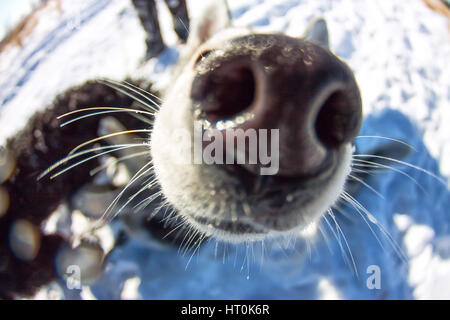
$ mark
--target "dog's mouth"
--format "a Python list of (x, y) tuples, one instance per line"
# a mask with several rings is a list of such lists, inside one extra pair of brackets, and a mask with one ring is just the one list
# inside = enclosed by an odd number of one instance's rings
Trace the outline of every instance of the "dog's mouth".
[(257, 226), (245, 222), (221, 219), (216, 219), (212, 220), (208, 218), (194, 217), (195, 222), (202, 226), (204, 230), (213, 228), (219, 230), (232, 236), (237, 236), (245, 234), (246, 235), (261, 236), (267, 234), (266, 230)]
[[(239, 177), (239, 182), (245, 195), (243, 201), (238, 201), (232, 216), (226, 214), (218, 216), (193, 216), (192, 219), (205, 230), (214, 229), (233, 237), (237, 237), (241, 235), (257, 237), (266, 235), (271, 232), (282, 233), (300, 227), (309, 220), (309, 212), (305, 212), (304, 208), (310, 208), (320, 195), (320, 191), (327, 187), (339, 169), (339, 156), (337, 152), (330, 152), (321, 167), (322, 169), (319, 174), (309, 176), (291, 177), (278, 175), (264, 176), (251, 173), (244, 168), (236, 165), (229, 165), (217, 166), (217, 170), (225, 170), (230, 176)], [(305, 216), (304, 219), (296, 219), (291, 216), (300, 217)], [(318, 216), (324, 212), (317, 212)]]

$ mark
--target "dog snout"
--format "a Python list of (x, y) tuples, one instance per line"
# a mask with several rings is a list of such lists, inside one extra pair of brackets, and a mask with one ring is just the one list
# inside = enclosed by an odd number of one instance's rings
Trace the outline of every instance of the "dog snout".
[[(199, 109), (199, 115), (216, 129), (223, 131), (241, 129), (245, 130), (254, 129), (279, 130), (279, 144), (277, 150), (269, 148), (271, 153), (277, 153), (279, 160), (278, 174), (282, 176), (315, 176), (322, 171), (329, 155), (354, 138), (359, 130), (362, 118), (362, 111), (360, 93), (353, 75), (348, 66), (328, 50), (308, 41), (281, 35), (261, 34), (242, 37), (234, 40), (229, 49), (225, 48), (218, 55), (213, 53), (199, 62), (198, 71), (192, 84), (191, 97), (195, 108)], [(244, 168), (252, 173), (259, 174), (259, 165), (243, 164)]]

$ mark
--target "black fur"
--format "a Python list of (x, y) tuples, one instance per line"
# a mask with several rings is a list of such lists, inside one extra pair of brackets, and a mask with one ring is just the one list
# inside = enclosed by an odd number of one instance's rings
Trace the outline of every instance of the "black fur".
[[(41, 223), (56, 209), (59, 204), (78, 188), (92, 179), (88, 172), (98, 164), (95, 160), (75, 168), (70, 172), (52, 180), (47, 178), (37, 181), (37, 177), (49, 166), (67, 155), (70, 150), (79, 144), (97, 136), (98, 125), (101, 117), (95, 116), (83, 119), (81, 124), (75, 124), (60, 128), (60, 122), (56, 117), (78, 108), (100, 106), (131, 107), (133, 100), (116, 90), (95, 82), (89, 82), (81, 86), (71, 89), (57, 97), (49, 108), (34, 115), (23, 130), (8, 140), (6, 148), (11, 151), (17, 160), (17, 165), (10, 178), (2, 184), (9, 194), (10, 200), (10, 205), (6, 214), (0, 218), (0, 298), (13, 298), (18, 295), (25, 296), (31, 296), (43, 285), (56, 278), (54, 259), (59, 247), (64, 243), (64, 239), (57, 235), (45, 236), (41, 235), (41, 243), (40, 250), (36, 258), (30, 262), (22, 261), (15, 257), (9, 247), (9, 234), (12, 223), (18, 219), (25, 219), (39, 228)], [(134, 129), (143, 127), (142, 122), (128, 115), (120, 114), (116, 117), (128, 127)]]

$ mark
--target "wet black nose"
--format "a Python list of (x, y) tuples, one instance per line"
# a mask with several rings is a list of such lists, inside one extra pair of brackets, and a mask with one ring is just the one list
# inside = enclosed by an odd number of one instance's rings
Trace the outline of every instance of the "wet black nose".
[[(281, 35), (262, 34), (242, 37), (234, 40), (225, 48), (219, 52), (212, 52), (197, 65), (198, 72), (192, 84), (191, 96), (198, 115), (217, 129), (279, 129), (279, 150), (271, 150), (279, 153), (279, 174), (289, 176), (317, 174), (321, 170), (329, 152), (337, 149), (354, 138), (359, 131), (362, 114), (360, 94), (352, 72), (344, 63), (329, 51), (308, 41)], [(245, 166), (250, 171), (257, 173), (258, 166)]]

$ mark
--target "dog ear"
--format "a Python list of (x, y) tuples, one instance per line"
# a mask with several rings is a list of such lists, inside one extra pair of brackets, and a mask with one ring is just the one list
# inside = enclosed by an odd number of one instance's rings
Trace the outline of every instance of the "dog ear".
[(329, 49), (329, 35), (326, 21), (322, 18), (318, 18), (314, 20), (308, 25), (308, 26), (303, 36), (303, 38), (310, 41)]
[(216, 33), (231, 26), (231, 19), (229, 9), (226, 0), (222, 0), (218, 1), (212, 1), (205, 7), (203, 11), (200, 15), (194, 22), (193, 26), (189, 35), (188, 42), (193, 46), (197, 47), (208, 40), (210, 38)]

